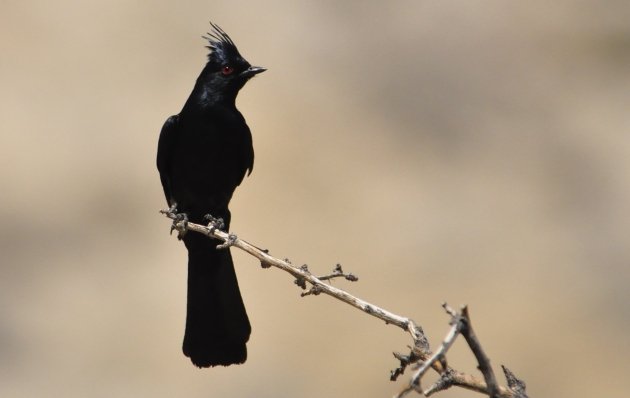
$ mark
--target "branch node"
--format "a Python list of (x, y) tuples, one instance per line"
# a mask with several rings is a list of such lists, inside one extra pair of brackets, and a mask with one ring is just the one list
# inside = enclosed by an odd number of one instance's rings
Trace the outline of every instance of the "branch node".
[(526, 386), (525, 382), (517, 378), (506, 366), (502, 365), (502, 368), (507, 381), (509, 390), (513, 393), (513, 398), (528, 398), (526, 391)]
[(402, 375), (407, 367), (417, 362), (420, 358), (412, 349), (408, 355), (404, 355), (400, 353), (393, 352), (394, 357), (400, 361), (400, 366), (390, 372), (390, 381), (396, 381), (399, 376)]
[(429, 342), (421, 326), (417, 325), (412, 319), (409, 319), (407, 323), (407, 329), (411, 332), (414, 343), (414, 350), (417, 354), (421, 354), (427, 357), (431, 355), (430, 346)]
[[(304, 290), (306, 290), (307, 286), (306, 285), (306, 279), (303, 277), (297, 277), (294, 281), (294, 283)], [(310, 274), (307, 264), (302, 264), (304, 265), (300, 266), (299, 270), (303, 272), (303, 273)], [(285, 262), (290, 263), (287, 258), (286, 260), (285, 258)], [(304, 295), (303, 293), (302, 298)]]
[(310, 295), (318, 295), (323, 292), (322, 291), (321, 288), (317, 285), (313, 285), (308, 291), (301, 293), (301, 297), (304, 297)]
[(229, 234), (225, 242), (221, 244), (217, 245), (216, 249), (219, 250), (227, 249), (232, 246), (234, 245), (238, 238), (235, 234)]
[(424, 391), (423, 394), (428, 397), (437, 392), (445, 390), (449, 388), (454, 385), (454, 380), (453, 375), (454, 373), (452, 369), (448, 369), (441, 374), (437, 381)]
[[(260, 258), (259, 256), (261, 268), (266, 269), (271, 267), (272, 265), (271, 263), (267, 262), (263, 256), (261, 256)], [(269, 254), (269, 250), (267, 249), (260, 249), (261, 252), (268, 255)]]
[(307, 286), (306, 285), (306, 281), (305, 279), (300, 277), (301, 278), (296, 278), (294, 281), (295, 284), (301, 288), (301, 289), (306, 290)]

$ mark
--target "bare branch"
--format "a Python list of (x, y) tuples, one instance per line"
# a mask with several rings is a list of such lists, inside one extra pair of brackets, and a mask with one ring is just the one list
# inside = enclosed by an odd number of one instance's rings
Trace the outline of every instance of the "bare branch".
[(490, 364), (490, 360), (486, 355), (482, 348), (480, 343), (475, 334), (472, 327), (467, 306), (464, 306), (461, 311), (464, 322), (462, 333), (468, 344), (475, 356), (479, 364), (478, 368), (482, 373), (487, 384), (488, 394), (491, 398), (499, 398), (499, 391), (495, 375)]
[[(505, 367), (503, 369), (508, 381), (509, 389), (498, 386), (488, 358), (485, 354), (472, 328), (466, 306), (458, 313), (444, 303), (443, 307), (451, 317), (451, 326), (440, 347), (435, 353), (431, 352), (428, 341), (421, 327), (410, 318), (398, 315), (352, 295), (325, 282), (338, 277), (351, 281), (359, 280), (352, 273), (344, 273), (339, 263), (330, 274), (319, 277), (312, 275), (306, 264), (296, 268), (288, 259), (282, 260), (270, 255), (268, 250), (258, 248), (233, 234), (229, 234), (221, 230), (224, 224), (222, 220), (208, 216), (208, 226), (188, 222), (185, 215), (176, 213), (174, 207), (160, 212), (174, 221), (171, 230), (177, 230), (179, 239), (190, 230), (222, 241), (216, 249), (227, 249), (235, 247), (259, 259), (263, 268), (276, 267), (292, 275), (297, 285), (304, 290), (302, 296), (325, 294), (337, 299), (389, 324), (397, 326), (411, 336), (413, 344), (408, 355), (393, 353), (401, 365), (391, 373), (390, 379), (394, 380), (404, 372), (406, 367), (421, 363), (413, 375), (407, 387), (395, 396), (402, 397), (410, 392), (415, 391), (427, 397), (437, 392), (456, 386), (487, 395), (493, 398), (527, 398), (525, 391), (525, 383), (518, 379)], [(463, 335), (478, 361), (480, 370), (484, 377), (485, 383), (471, 375), (459, 372), (446, 365), (446, 354), (459, 334)], [(431, 368), (439, 374), (440, 378), (424, 392), (421, 388), (420, 383), (422, 376)]]
[(447, 351), (453, 343), (458, 334), (462, 334), (478, 360), (479, 368), (486, 379), (486, 383), (472, 376), (458, 372), (443, 363), (445, 370), (437, 381), (426, 390), (422, 391), (420, 387), (420, 379), (428, 367), (426, 363), (415, 373), (409, 385), (398, 395), (401, 396), (413, 390), (417, 391), (428, 397), (435, 393), (449, 388), (453, 386), (458, 386), (494, 397), (501, 398), (517, 398), (513, 390), (498, 386), (487, 357), (485, 355), (477, 338), (472, 329), (467, 306), (463, 306), (459, 314), (445, 303), (442, 304), (443, 308), (451, 317), (451, 327), (440, 348), (427, 362), (436, 360), (445, 357)]

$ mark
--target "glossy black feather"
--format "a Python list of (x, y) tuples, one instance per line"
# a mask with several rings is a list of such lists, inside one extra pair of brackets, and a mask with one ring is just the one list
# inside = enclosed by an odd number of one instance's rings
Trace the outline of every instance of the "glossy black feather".
[[(162, 129), (158, 144), (157, 165), (168, 206), (176, 204), (178, 212), (186, 213), (190, 222), (203, 223), (205, 214), (223, 218), (228, 229), (231, 216), (228, 206), (235, 189), (253, 168), (254, 156), (251, 133), (241, 113), (236, 109), (235, 100), (239, 91), (250, 78), (265, 69), (253, 67), (241, 56), (231, 38), (217, 25), (212, 24), (213, 29), (208, 35), (210, 53), (206, 64), (181, 112), (167, 119)], [(247, 356), (246, 345), (251, 329), (240, 293), (229, 250), (216, 250), (217, 242), (199, 234), (189, 232), (182, 238), (188, 251), (188, 297), (186, 327), (183, 350), (196, 366), (203, 367), (243, 363)]]

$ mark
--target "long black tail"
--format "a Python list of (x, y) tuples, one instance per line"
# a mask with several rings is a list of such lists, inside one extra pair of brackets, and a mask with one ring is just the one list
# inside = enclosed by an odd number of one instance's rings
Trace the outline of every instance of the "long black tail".
[(186, 327), (183, 345), (183, 352), (198, 367), (222, 366), (244, 363), (247, 357), (246, 344), (249, 338), (251, 328), (241, 296), (230, 251), (216, 249), (217, 241), (198, 234), (189, 232), (184, 238), (188, 252), (188, 290)]

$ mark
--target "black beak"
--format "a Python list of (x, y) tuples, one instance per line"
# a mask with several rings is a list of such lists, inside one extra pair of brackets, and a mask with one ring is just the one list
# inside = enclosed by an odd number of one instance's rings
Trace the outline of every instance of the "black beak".
[(257, 74), (261, 73), (267, 70), (267, 69), (262, 67), (250, 66), (249, 68), (240, 73), (240, 76), (246, 78), (250, 78)]

